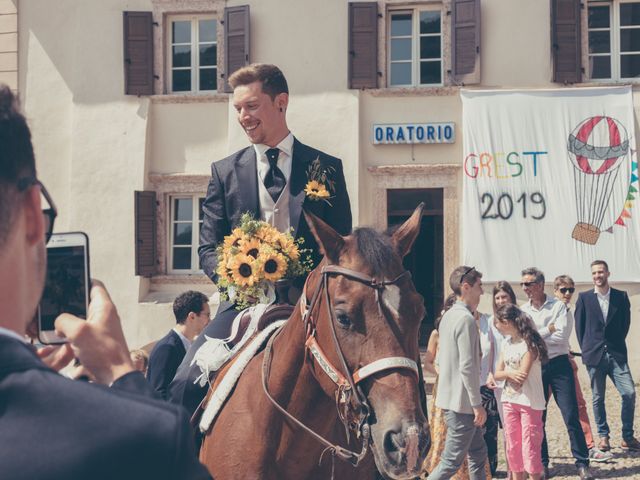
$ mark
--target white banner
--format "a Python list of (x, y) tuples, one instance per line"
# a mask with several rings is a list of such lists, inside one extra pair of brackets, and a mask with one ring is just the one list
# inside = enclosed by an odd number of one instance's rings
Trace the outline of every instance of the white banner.
[(522, 268), (534, 266), (544, 271), (548, 281), (561, 274), (571, 275), (576, 281), (591, 282), (589, 264), (595, 259), (607, 260), (614, 281), (640, 281), (640, 213), (637, 206), (638, 176), (633, 101), (630, 87), (541, 90), (462, 91), (463, 115), (463, 176), (462, 255), (464, 264), (477, 267), (488, 281), (519, 280)]

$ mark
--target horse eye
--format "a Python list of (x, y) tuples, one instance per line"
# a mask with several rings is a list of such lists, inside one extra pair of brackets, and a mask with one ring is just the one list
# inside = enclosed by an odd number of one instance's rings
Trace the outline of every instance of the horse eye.
[(338, 322), (341, 327), (347, 328), (351, 326), (351, 322), (347, 314), (345, 313), (337, 313), (336, 318)]

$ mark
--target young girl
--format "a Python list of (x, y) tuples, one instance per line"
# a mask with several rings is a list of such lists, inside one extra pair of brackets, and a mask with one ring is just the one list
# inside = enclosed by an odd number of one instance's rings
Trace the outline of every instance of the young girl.
[(496, 328), (505, 336), (511, 337), (504, 342), (494, 379), (505, 381), (502, 397), (508, 463), (514, 480), (524, 480), (527, 474), (534, 480), (542, 479), (544, 471), (541, 458), (541, 448), (543, 437), (542, 415), (545, 408), (545, 401), (540, 364), (548, 359), (546, 346), (529, 317), (515, 305), (507, 304), (497, 309), (494, 319)]

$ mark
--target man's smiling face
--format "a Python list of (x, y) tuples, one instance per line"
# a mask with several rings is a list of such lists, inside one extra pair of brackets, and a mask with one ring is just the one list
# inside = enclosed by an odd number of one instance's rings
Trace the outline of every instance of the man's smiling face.
[(267, 94), (262, 91), (262, 85), (260, 80), (249, 84), (237, 86), (233, 93), (233, 105), (238, 115), (238, 120), (252, 144), (263, 144), (274, 147), (287, 135), (288, 131), (285, 118), (285, 114), (288, 98), (287, 93), (280, 93), (273, 99)]

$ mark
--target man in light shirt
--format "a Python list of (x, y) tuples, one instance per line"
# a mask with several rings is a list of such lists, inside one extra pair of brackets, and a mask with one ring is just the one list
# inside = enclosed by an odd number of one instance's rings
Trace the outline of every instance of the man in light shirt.
[(609, 439), (610, 431), (606, 416), (605, 403), (606, 377), (611, 378), (622, 399), (621, 417), (622, 423), (622, 449), (635, 452), (640, 451), (640, 442), (634, 437), (635, 387), (628, 363), (626, 339), (630, 326), (630, 303), (627, 293), (610, 287), (608, 281), (610, 273), (607, 263), (601, 259), (591, 263), (591, 272), (595, 289), (580, 293), (576, 305), (576, 333), (582, 352), (582, 359), (588, 370), (591, 382), (594, 415), (599, 437), (599, 448), (606, 451), (611, 448)]
[[(573, 372), (569, 359), (569, 339), (573, 326), (573, 320), (564, 303), (551, 296), (547, 296), (544, 291), (545, 280), (543, 272), (533, 267), (522, 271), (521, 285), (529, 300), (520, 308), (531, 317), (547, 346), (549, 359), (548, 363), (544, 365), (542, 370), (545, 398), (547, 403), (552, 392), (560, 410), (568, 432), (573, 456), (581, 479), (593, 479), (589, 466), (589, 454), (585, 438), (579, 419)], [(549, 478), (549, 456), (545, 432), (542, 448), (542, 459), (545, 470), (545, 478)], [(542, 420), (546, 423), (546, 409)]]
[(473, 267), (459, 266), (451, 273), (449, 283), (452, 290), (456, 295), (458, 301), (443, 315), (439, 328), (439, 348), (438, 357), (440, 381), (435, 402), (437, 407), (445, 410), (445, 420), (447, 427), (445, 446), (438, 465), (429, 475), (430, 480), (449, 479), (458, 471), (467, 456), (469, 460), (469, 480), (482, 480), (486, 479), (487, 448), (483, 436), (483, 426), (486, 421), (486, 412), (482, 404), (482, 398), (480, 390), (480, 362), (481, 354), (479, 332), (473, 314), (477, 309), (482, 293), (482, 274)]

